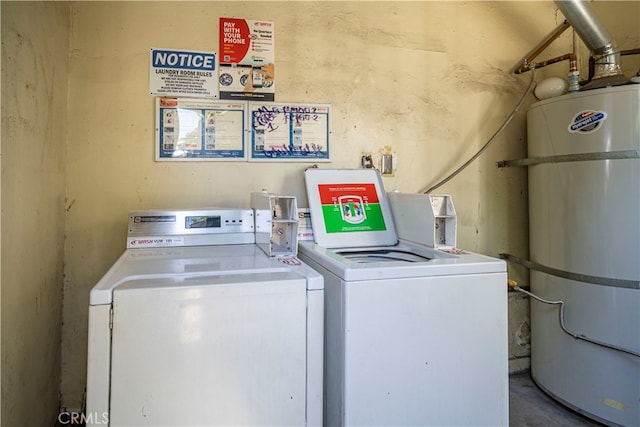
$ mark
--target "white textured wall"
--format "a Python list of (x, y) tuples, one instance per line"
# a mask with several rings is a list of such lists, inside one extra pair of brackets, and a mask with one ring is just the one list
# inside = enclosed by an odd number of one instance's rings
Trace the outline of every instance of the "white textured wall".
[(63, 270), (65, 171), (64, 163), (67, 97), (68, 46), (70, 26), (70, 6), (64, 3), (6, 2), (1, 3), (2, 31), (2, 242), (2, 315), (2, 364), (1, 425), (6, 426), (51, 426), (55, 422), (59, 399), (62, 292)]

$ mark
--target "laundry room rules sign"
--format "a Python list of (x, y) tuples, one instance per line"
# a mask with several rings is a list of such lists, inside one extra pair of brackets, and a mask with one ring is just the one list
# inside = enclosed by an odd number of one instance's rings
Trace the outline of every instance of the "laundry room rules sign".
[(323, 217), (324, 217), (326, 232), (332, 233), (374, 231), (387, 230), (377, 194), (375, 184), (322, 184), (318, 185)]
[(212, 52), (200, 52), (196, 51), (156, 49), (151, 48), (150, 53), (150, 93), (154, 95), (181, 97), (191, 97), (218, 98), (218, 67), (216, 54)]

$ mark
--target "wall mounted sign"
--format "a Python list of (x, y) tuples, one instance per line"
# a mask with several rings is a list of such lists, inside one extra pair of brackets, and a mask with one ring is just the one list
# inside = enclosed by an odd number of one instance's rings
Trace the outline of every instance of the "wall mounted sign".
[(152, 48), (150, 52), (150, 65), (149, 90), (152, 95), (171, 96), (218, 98), (218, 67), (216, 54), (212, 52), (196, 52), (198, 51), (156, 49)]
[(263, 103), (249, 102), (250, 141), (251, 147), (249, 160), (260, 161), (307, 161), (311, 162), (330, 161), (330, 124), (330, 106), (325, 104), (303, 104)]
[(219, 41), (220, 69), (219, 78), (221, 99), (240, 99), (264, 101), (273, 101), (275, 97), (275, 57), (274, 22), (260, 21), (231, 18), (219, 18)]
[(247, 112), (248, 108), (246, 102), (238, 101), (220, 101), (216, 100), (156, 97), (156, 161), (170, 160), (187, 161), (241, 161), (246, 160)]
[(324, 221), (327, 233), (337, 233), (387, 230), (377, 194), (375, 184), (371, 183), (354, 184), (349, 182), (344, 184), (322, 184), (318, 186)]

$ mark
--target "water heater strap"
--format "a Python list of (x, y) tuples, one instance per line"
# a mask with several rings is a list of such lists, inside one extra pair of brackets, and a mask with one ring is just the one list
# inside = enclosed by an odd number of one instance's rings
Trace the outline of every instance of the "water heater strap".
[(548, 163), (559, 163), (581, 161), (606, 160), (631, 159), (636, 159), (640, 158), (640, 150), (625, 150), (621, 151), (601, 152), (584, 153), (580, 153), (561, 155), (527, 158), (525, 159), (509, 160), (497, 162), (499, 168), (511, 166), (529, 166)]
[(636, 280), (632, 280), (608, 278), (564, 271), (543, 265), (533, 261), (523, 259), (519, 257), (501, 252), (500, 257), (506, 261), (515, 263), (524, 266), (529, 269), (538, 271), (555, 276), (574, 281), (594, 284), (598, 285), (614, 287), (630, 289), (640, 289), (640, 281)]

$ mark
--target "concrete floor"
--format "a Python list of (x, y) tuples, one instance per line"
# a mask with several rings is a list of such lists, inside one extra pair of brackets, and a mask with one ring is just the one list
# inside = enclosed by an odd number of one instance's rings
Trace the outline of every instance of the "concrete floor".
[(537, 387), (531, 378), (530, 371), (510, 375), (509, 395), (510, 399), (510, 427), (599, 427), (603, 425), (567, 408), (554, 400)]
[[(509, 397), (510, 427), (603, 427), (603, 425), (587, 418), (569, 409), (552, 399), (536, 386), (531, 377), (529, 371), (509, 375)], [(54, 427), (67, 427), (58, 422)], [(84, 426), (84, 424), (72, 424), (76, 426)]]

